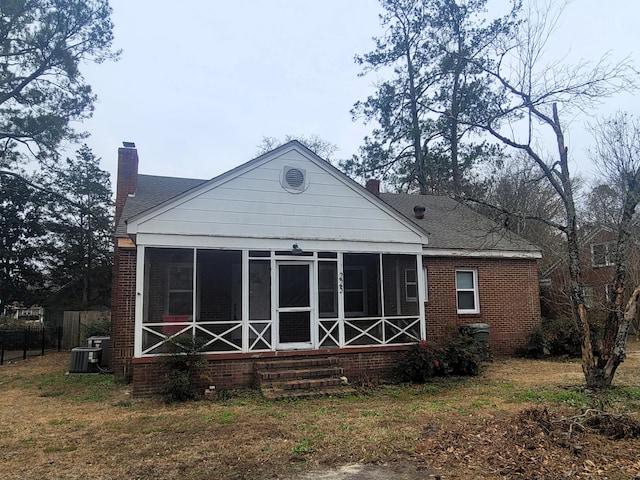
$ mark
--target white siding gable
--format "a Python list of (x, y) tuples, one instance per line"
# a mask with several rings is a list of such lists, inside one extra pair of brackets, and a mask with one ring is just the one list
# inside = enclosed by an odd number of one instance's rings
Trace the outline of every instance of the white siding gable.
[[(288, 148), (274, 150), (274, 157), (268, 154), (217, 178), (152, 211), (130, 220), (127, 232), (131, 234), (243, 237), (248, 238), (270, 238), (334, 240), (418, 244), (426, 243), (419, 230), (399, 214), (356, 185), (332, 167), (294, 143)], [(283, 167), (296, 167), (306, 172), (308, 186), (303, 192), (291, 193), (281, 186)]]

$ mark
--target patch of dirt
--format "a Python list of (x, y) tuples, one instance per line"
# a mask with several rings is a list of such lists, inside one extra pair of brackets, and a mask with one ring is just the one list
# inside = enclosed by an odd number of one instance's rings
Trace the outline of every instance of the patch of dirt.
[(440, 475), (429, 471), (424, 467), (412, 463), (402, 462), (397, 464), (371, 465), (366, 465), (356, 464), (343, 466), (335, 469), (327, 470), (326, 469), (313, 471), (303, 475), (296, 477), (296, 480), (403, 480), (423, 480), (428, 478), (439, 479)]

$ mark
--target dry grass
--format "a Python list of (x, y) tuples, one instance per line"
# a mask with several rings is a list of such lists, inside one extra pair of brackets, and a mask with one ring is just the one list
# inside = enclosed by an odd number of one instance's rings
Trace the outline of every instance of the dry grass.
[(168, 406), (155, 399), (131, 399), (125, 386), (115, 385), (110, 376), (65, 376), (70, 354), (64, 352), (0, 367), (0, 458), (3, 478), (182, 479), (245, 479), (294, 478), (308, 470), (352, 463), (412, 462), (442, 474), (442, 478), (634, 478), (640, 474), (639, 439), (612, 440), (586, 429), (569, 434), (544, 422), (575, 415), (593, 405), (612, 411), (638, 411), (640, 407), (640, 343), (634, 339), (628, 360), (620, 367), (613, 391), (595, 399), (582, 389), (580, 366), (576, 361), (534, 361), (504, 358), (489, 364), (481, 376), (471, 379), (451, 379), (422, 386), (387, 386), (348, 397), (269, 403), (252, 391), (233, 392), (225, 401), (191, 403)]

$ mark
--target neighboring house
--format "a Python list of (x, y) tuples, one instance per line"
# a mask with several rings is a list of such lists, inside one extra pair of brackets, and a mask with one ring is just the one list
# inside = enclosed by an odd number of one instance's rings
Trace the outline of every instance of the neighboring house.
[(252, 385), (256, 360), (277, 357), (335, 355), (349, 379), (388, 377), (399, 353), (421, 339), (441, 341), (467, 323), (487, 323), (490, 327), (490, 345), (493, 353), (511, 353), (525, 342), (526, 336), (540, 322), (537, 261), (540, 250), (449, 198), (378, 193), (379, 182), (371, 181), (365, 189), (295, 140), (208, 181), (139, 175), (137, 149), (119, 148), (116, 208), (116, 239), (112, 315), (113, 366), (117, 376), (132, 379), (136, 394), (156, 392), (160, 387), (162, 355), (170, 351), (170, 341), (197, 337), (209, 359), (207, 374), (210, 384), (231, 387)]
[[(581, 275), (585, 304), (590, 310), (604, 314), (607, 302), (612, 294), (615, 271), (614, 265), (617, 237), (614, 231), (606, 227), (596, 227), (581, 242), (580, 254), (581, 264)], [(571, 311), (569, 300), (569, 287), (570, 283), (567, 262), (558, 262), (544, 272), (541, 290), (543, 305), (543, 315), (553, 318), (558, 316), (569, 315)], [(631, 241), (627, 269), (627, 284), (632, 288), (640, 283), (640, 244), (636, 241)]]
[(20, 303), (14, 302), (13, 304), (5, 306), (3, 315), (14, 319), (18, 321), (23, 321), (36, 322), (42, 324), (44, 323), (45, 310), (42, 306), (34, 305), (26, 307)]

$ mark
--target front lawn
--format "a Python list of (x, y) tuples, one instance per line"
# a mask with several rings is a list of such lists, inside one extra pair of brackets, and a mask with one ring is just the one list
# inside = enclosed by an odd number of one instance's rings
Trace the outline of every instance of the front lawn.
[(267, 402), (252, 390), (224, 392), (216, 402), (203, 401), (165, 406), (160, 399), (131, 399), (126, 385), (117, 385), (109, 375), (67, 375), (70, 353), (54, 354), (0, 367), (0, 456), (4, 478), (179, 479), (292, 479), (306, 471), (354, 463), (410, 462), (440, 474), (444, 478), (633, 478), (640, 473), (640, 440), (634, 438), (611, 440), (579, 416), (589, 407), (614, 413), (640, 411), (640, 342), (632, 339), (629, 358), (619, 369), (613, 390), (597, 397), (584, 391), (579, 362), (500, 359), (488, 364), (480, 377), (440, 379), (426, 385), (391, 385), (360, 390), (358, 395), (297, 401)]

